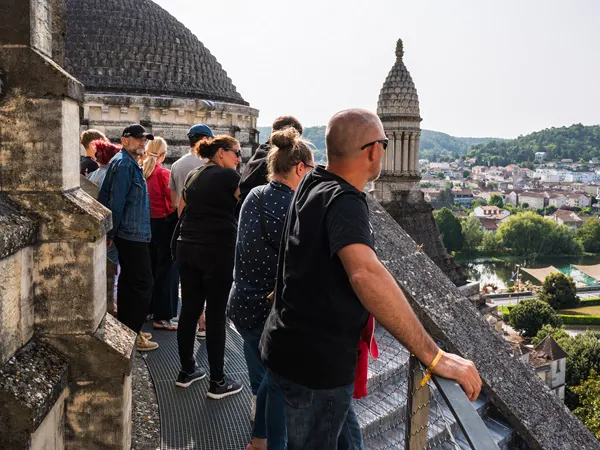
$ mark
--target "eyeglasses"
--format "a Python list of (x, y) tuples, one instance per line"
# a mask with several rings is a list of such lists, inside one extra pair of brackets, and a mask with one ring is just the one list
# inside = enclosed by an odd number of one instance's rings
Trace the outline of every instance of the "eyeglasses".
[(242, 154), (241, 150), (230, 148), (223, 148), (223, 150), (228, 151), (234, 152), (238, 158), (241, 158), (242, 156)]
[(381, 140), (377, 140), (364, 145), (359, 149), (364, 150), (369, 147), (378, 143), (380, 143), (384, 146), (384, 152), (387, 148), (389, 140), (387, 139), (379, 139)]
[(312, 165), (304, 162), (304, 166), (310, 168), (310, 169), (314, 169), (316, 167)]

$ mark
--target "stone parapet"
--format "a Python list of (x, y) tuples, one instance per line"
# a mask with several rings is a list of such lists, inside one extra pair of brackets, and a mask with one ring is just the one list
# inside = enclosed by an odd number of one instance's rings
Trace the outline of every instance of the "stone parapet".
[[(0, 409), (0, 448), (7, 449), (45, 448), (50, 449), (64, 449), (64, 439), (62, 426), (65, 391), (67, 384), (67, 360), (59, 353), (47, 345), (33, 339), (0, 368), (0, 401), (2, 405)], [(46, 432), (40, 433), (40, 429)]]
[(63, 449), (130, 448), (131, 400), (131, 357), (136, 335), (111, 317), (106, 317), (106, 254), (105, 235), (112, 225), (109, 211), (80, 189), (79, 160), (80, 103), (83, 99), (83, 86), (58, 65), (62, 57), (64, 0), (34, 0), (28, 1), (0, 0), (0, 156), (0, 402), (0, 448)]
[(65, 438), (68, 443), (68, 448), (86, 450), (96, 448), (130, 449), (131, 445), (131, 383), (132, 349), (135, 343), (136, 334), (109, 314), (106, 314), (101, 324), (93, 334), (43, 335), (42, 341), (53, 347), (70, 360), (68, 387), (69, 393), (65, 407)]
[(2, 231), (0, 234), (0, 259), (7, 257), (32, 244), (37, 240), (38, 223), (30, 217), (26, 215), (13, 204), (8, 199), (6, 195), (0, 193), (0, 228)]
[(568, 450), (579, 449), (600, 450), (600, 442), (566, 407), (560, 399), (549, 390), (528, 364), (520, 360), (513, 352), (511, 347), (485, 320), (468, 299), (463, 296), (459, 290), (398, 223), (369, 195), (368, 202), (375, 236), (378, 255), (404, 292), (417, 315), (434, 338), (444, 344), (445, 349), (472, 360), (476, 365), (492, 403), (517, 432), (530, 448), (538, 450)]

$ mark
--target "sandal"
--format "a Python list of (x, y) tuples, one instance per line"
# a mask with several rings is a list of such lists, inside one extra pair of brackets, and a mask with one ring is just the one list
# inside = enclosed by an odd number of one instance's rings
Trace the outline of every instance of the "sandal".
[(153, 326), (154, 329), (162, 329), (172, 331), (176, 331), (178, 328), (178, 324), (173, 322), (170, 320), (160, 320), (158, 321), (154, 321)]

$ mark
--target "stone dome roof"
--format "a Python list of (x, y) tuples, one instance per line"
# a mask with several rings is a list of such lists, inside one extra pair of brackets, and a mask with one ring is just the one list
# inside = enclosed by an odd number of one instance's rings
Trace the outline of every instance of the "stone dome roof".
[(396, 48), (396, 61), (386, 79), (380, 92), (377, 108), (377, 113), (382, 119), (387, 118), (391, 119), (396, 118), (411, 118), (421, 120), (420, 116), (418, 94), (409, 72), (403, 62), (403, 57), (404, 53), (402, 40), (399, 38)]
[(182, 24), (166, 11), (150, 0), (67, 0), (65, 51), (65, 68), (85, 85), (86, 91), (97, 92), (143, 94), (173, 96), (221, 101), (247, 105), (217, 60), (203, 44)]

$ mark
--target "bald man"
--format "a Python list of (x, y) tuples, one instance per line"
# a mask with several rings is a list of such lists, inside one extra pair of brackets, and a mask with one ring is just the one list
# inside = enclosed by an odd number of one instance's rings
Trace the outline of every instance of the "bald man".
[(353, 109), (335, 113), (328, 125), (326, 135), (328, 167), (318, 167), (304, 177), (295, 195), (286, 221), (279, 259), (275, 303), (266, 324), (261, 343), (262, 355), (268, 367), (267, 386), (270, 391), (282, 393), (286, 400), (286, 419), (289, 450), (310, 449), (361, 449), (362, 445), (359, 426), (351, 404), (359, 338), (370, 314), (427, 367), (436, 361), (433, 373), (459, 382), (472, 402), (479, 394), (482, 382), (473, 363), (456, 355), (442, 352), (421, 325), (395, 280), (377, 258), (367, 204), (363, 190), (366, 184), (379, 176), (381, 160), (388, 143), (380, 119), (370, 111)]

